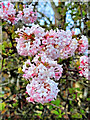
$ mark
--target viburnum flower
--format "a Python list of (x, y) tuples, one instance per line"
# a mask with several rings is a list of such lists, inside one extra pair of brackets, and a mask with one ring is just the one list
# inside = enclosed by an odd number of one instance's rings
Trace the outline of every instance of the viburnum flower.
[(86, 56), (81, 56), (80, 59), (80, 67), (79, 65), (80, 71), (79, 70), (80, 76), (83, 76), (87, 78), (88, 80), (88, 57)]
[(27, 6), (27, 7), (24, 5), (23, 4), (24, 9), (23, 7), (23, 11), (19, 11), (18, 16), (17, 14), (18, 20), (23, 20), (21, 21), (25, 23), (23, 24), (30, 24), (35, 22), (37, 18), (37, 12), (36, 11), (34, 12), (33, 10), (34, 6), (30, 5)]
[(69, 57), (73, 55), (74, 55), (74, 53), (77, 48), (77, 46), (78, 44), (76, 39), (72, 39), (72, 32), (68, 31), (61, 30), (61, 32), (58, 28), (57, 31), (53, 30), (47, 31), (46, 34), (43, 39), (42, 42), (45, 46), (43, 47), (47, 56), (53, 58), (51, 59), (55, 59), (59, 58), (64, 59)]
[(3, 2), (0, 3), (1, 5), (0, 14), (0, 18), (8, 22), (13, 24), (17, 23), (18, 19), (15, 17), (16, 11), (16, 9), (14, 9), (14, 5), (13, 4), (9, 2), (8, 2), (5, 6)]
[(56, 83), (52, 80), (50, 78), (44, 79), (42, 81), (35, 77), (35, 78), (32, 79), (31, 83), (26, 86), (26, 94), (27, 92), (30, 97), (28, 97), (26, 98), (28, 102), (33, 102), (33, 103), (37, 102), (42, 104), (47, 103), (53, 100), (55, 100), (59, 91), (58, 86), (57, 88), (58, 83)]
[(75, 52), (75, 51), (77, 48), (78, 43), (76, 39), (75, 38), (73, 39), (72, 40), (69, 45), (68, 45), (61, 50), (60, 53), (60, 58), (63, 59), (67, 59), (69, 57), (73, 56)]
[(44, 33), (44, 29), (42, 28), (38, 25), (34, 25), (30, 28), (28, 27), (24, 27), (24, 25), (22, 29), (19, 29), (15, 32), (17, 33), (19, 37), (17, 39), (16, 37), (17, 47), (16, 45), (17, 50), (20, 55), (29, 56), (33, 56), (37, 54), (42, 48), (41, 45), (42, 47), (41, 43), (42, 37)]
[(42, 54), (36, 55), (36, 57), (34, 57), (33, 61), (32, 59), (33, 64), (29, 61), (31, 60), (27, 60), (23, 66), (23, 69), (22, 70), (25, 74), (22, 76), (26, 79), (28, 79), (36, 77), (41, 80), (46, 78), (46, 80), (49, 76), (50, 79), (53, 78), (56, 80), (59, 80), (62, 75), (63, 70), (62, 65), (57, 64), (57, 61), (55, 61), (49, 58), (47, 58), (47, 57), (44, 53)]
[(82, 53), (84, 53), (88, 48), (88, 40), (86, 36), (82, 35), (80, 40), (77, 42), (79, 43), (78, 50), (79, 54)]
[[(73, 54), (74, 56), (75, 51), (77, 48), (78, 43), (76, 39), (72, 39), (72, 32), (68, 31), (65, 31), (61, 30), (61, 31), (57, 29), (57, 31), (53, 30), (48, 31), (44, 32), (46, 31), (41, 27), (38, 25), (33, 25), (31, 28), (27, 27), (23, 27), (23, 28), (19, 30), (19, 28), (16, 32), (18, 33), (19, 37), (20, 38), (16, 38), (16, 40), (17, 44), (22, 44), (23, 47), (21, 48), (23, 49), (20, 49), (17, 47), (17, 50), (20, 55), (31, 56), (36, 55), (39, 51), (40, 53), (45, 52), (45, 54), (46, 54), (48, 58), (50, 58), (54, 59), (54, 60), (58, 58), (65, 59), (72, 56)], [(25, 46), (25, 43), (28, 43), (28, 45), (29, 45), (27, 51), (26, 49), (26, 53), (25, 50), (27, 46), (26, 44)], [(18, 46), (22, 46), (21, 45), (16, 45)], [(30, 46), (29, 43), (27, 42), (30, 42)], [(24, 53), (26, 54), (21, 54)]]

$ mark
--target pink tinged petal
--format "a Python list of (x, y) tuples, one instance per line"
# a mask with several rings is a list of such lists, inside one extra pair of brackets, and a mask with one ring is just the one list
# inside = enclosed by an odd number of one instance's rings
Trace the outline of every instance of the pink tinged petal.
[(83, 74), (82, 71), (79, 71), (80, 74)]
[(27, 90), (25, 93), (28, 94)]
[(79, 68), (81, 68), (80, 65)]
[(51, 100), (52, 99), (48, 99), (49, 103)]

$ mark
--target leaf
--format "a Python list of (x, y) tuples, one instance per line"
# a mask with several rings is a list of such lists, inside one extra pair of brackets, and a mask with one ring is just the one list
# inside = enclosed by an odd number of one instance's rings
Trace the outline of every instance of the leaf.
[(12, 43), (10, 41), (9, 45), (10, 49), (12, 47)]
[(83, 114), (86, 112), (82, 109), (80, 109), (80, 112)]
[(60, 100), (58, 99), (54, 101), (52, 101), (50, 102), (58, 106), (60, 105)]
[(9, 52), (10, 53), (12, 53), (14, 51), (10, 49)]
[(16, 38), (15, 37), (15, 33), (12, 33), (12, 39)]
[(18, 69), (18, 73), (22, 73), (22, 68), (20, 66)]
[(3, 109), (4, 111), (5, 105), (4, 101), (3, 103), (0, 103), (0, 108), (1, 112)]
[(3, 42), (4, 47), (8, 47), (6, 46), (8, 45), (6, 41)]
[(55, 110), (51, 111), (51, 113), (53, 113), (57, 115), (59, 115), (59, 113)]
[(43, 106), (41, 104), (39, 108), (41, 109), (39, 110), (43, 110)]
[(7, 23), (5, 20), (2, 24), (2, 25), (6, 25)]
[(72, 115), (72, 118), (82, 118), (82, 115), (80, 113), (76, 113)]
[(51, 104), (49, 107), (50, 110), (54, 108), (53, 107)]
[(15, 107), (19, 104), (17, 102), (15, 103), (13, 103), (13, 107)]
[(87, 101), (90, 101), (90, 98), (87, 98)]
[(77, 98), (76, 97), (75, 93), (74, 95), (73, 93), (73, 99)]
[(84, 17), (86, 14), (86, 13), (83, 9), (82, 13)]

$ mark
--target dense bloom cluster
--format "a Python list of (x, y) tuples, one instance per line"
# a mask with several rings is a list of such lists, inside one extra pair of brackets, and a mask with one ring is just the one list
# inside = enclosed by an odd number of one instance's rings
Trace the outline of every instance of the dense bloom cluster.
[(79, 72), (81, 76), (83, 76), (87, 78), (88, 80), (88, 57), (86, 56), (81, 56), (80, 59), (80, 67), (79, 65), (80, 71)]
[(44, 54), (35, 55), (37, 56), (33, 59), (32, 63), (33, 61), (33, 65), (30, 61), (31, 60), (27, 60), (23, 66), (23, 67), (22, 71), (26, 74), (23, 74), (23, 76), (25, 79), (29, 79), (32, 78), (32, 80), (35, 76), (36, 77), (40, 80), (46, 79), (51, 78), (49, 79), (54, 78), (55, 80), (59, 80), (62, 75), (62, 70), (63, 72), (62, 65), (57, 64), (57, 61), (55, 61), (51, 59), (47, 58), (47, 56), (43, 53)]
[(35, 11), (34, 13), (33, 9), (33, 6), (31, 5), (29, 5), (27, 9), (27, 7), (25, 7), (25, 4), (23, 10), (24, 11), (17, 11), (17, 12), (16, 14), (16, 9), (14, 9), (14, 5), (13, 4), (9, 2), (5, 5), (4, 4), (2, 1), (0, 4), (1, 5), (0, 14), (0, 18), (10, 23), (10, 24), (13, 23), (11, 24), (16, 24), (19, 20), (23, 20), (21, 21), (25, 23), (25, 24), (34, 23), (36, 21), (37, 17), (37, 12)]
[(37, 17), (37, 12), (35, 11), (34, 13), (33, 8), (33, 6), (31, 5), (28, 6), (28, 8), (26, 7), (25, 6), (24, 4), (23, 8), (24, 6), (23, 11), (19, 11), (18, 16), (17, 14), (18, 20), (22, 20), (22, 22), (26, 23), (24, 24), (34, 23), (36, 21)]
[(23, 76), (25, 79), (29, 79), (30, 80), (30, 84), (28, 84), (26, 88), (26, 92), (30, 97), (27, 98), (28, 102), (33, 102), (34, 104), (34, 101), (44, 104), (43, 103), (51, 102), (49, 101), (56, 99), (56, 97), (59, 91), (57, 85), (59, 85), (52, 80), (54, 78), (55, 80), (59, 80), (62, 75), (62, 70), (63, 72), (62, 65), (57, 64), (57, 61), (51, 60), (53, 59), (48, 59), (46, 55), (45, 54), (44, 52), (43, 54), (39, 54), (34, 58), (32, 62), (34, 63), (29, 62), (31, 61), (29, 60), (27, 60), (23, 66), (23, 67), (22, 71), (24, 72)]
[(14, 9), (14, 5), (13, 4), (8, 2), (6, 5), (6, 7), (3, 2), (0, 3), (1, 5), (0, 14), (0, 18), (3, 19), (8, 22), (13, 24), (17, 23), (18, 19), (15, 17), (16, 11), (16, 9)]
[(43, 40), (42, 43), (47, 46), (46, 47), (45, 49), (46, 49), (45, 53), (46, 51), (47, 56), (53, 58), (51, 59), (55, 59), (59, 58), (64, 59), (69, 57), (73, 55), (74, 55), (74, 53), (77, 48), (77, 46), (78, 44), (76, 39), (72, 39), (72, 32), (68, 31), (61, 30), (61, 32), (58, 28), (57, 31), (58, 32), (51, 30), (46, 32), (46, 35), (45, 35)]
[(76, 39), (72, 39), (72, 32), (68, 31), (61, 30), (61, 31), (57, 29), (57, 33), (55, 30), (46, 31), (45, 33), (45, 30), (38, 25), (33, 25), (31, 28), (27, 27), (23, 27), (23, 28), (19, 30), (19, 29), (15, 32), (18, 33), (19, 37), (20, 38), (16, 38), (17, 46), (17, 50), (20, 55), (28, 56), (32, 56), (37, 54), (38, 52), (43, 53), (41, 52), (45, 52), (48, 58), (56, 59), (58, 58), (65, 59), (73, 55), (74, 55), (75, 51), (77, 48), (78, 43)]
[(80, 53), (84, 53), (88, 48), (88, 40), (86, 36), (82, 35), (80, 40), (78, 41), (79, 45), (78, 49), (79, 53), (80, 55)]
[(38, 52), (39, 51), (40, 51), (42, 47), (41, 46), (41, 42), (42, 36), (44, 32), (44, 29), (42, 28), (38, 25), (35, 25), (31, 27), (32, 28), (26, 27), (22, 26), (24, 27), (21, 29), (19, 29), (15, 32), (19, 34), (17, 35), (20, 37), (16, 38), (17, 46), (16, 45), (17, 50), (20, 55), (28, 56), (32, 56), (37, 54)]
[(25, 98), (29, 101), (27, 102), (34, 102), (32, 103), (36, 102), (43, 103), (41, 104), (47, 103), (55, 99), (56, 99), (57, 95), (59, 91), (58, 86), (57, 88), (58, 83), (56, 83), (52, 80), (49, 78), (41, 80), (39, 80), (39, 79), (35, 77), (31, 82), (31, 83), (26, 86), (26, 93), (28, 93), (30, 97)]

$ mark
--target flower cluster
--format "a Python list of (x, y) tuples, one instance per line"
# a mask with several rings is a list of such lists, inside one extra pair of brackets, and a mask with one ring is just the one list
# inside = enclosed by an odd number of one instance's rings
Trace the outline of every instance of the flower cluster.
[(55, 98), (56, 98), (58, 91), (59, 91), (57, 85), (59, 85), (52, 80), (52, 79), (59, 80), (62, 75), (62, 70), (63, 72), (62, 65), (57, 64), (57, 61), (55, 61), (52, 59), (47, 58), (47, 57), (44, 52), (43, 54), (39, 54), (34, 58), (32, 62), (34, 63), (29, 62), (31, 61), (29, 60), (27, 60), (23, 66), (23, 67), (22, 71), (24, 72), (23, 76), (25, 79), (29, 79), (30, 80), (30, 84), (27, 85), (26, 90), (27, 88), (27, 93), (28, 93), (30, 97), (27, 98), (28, 102), (35, 102), (33, 101), (39, 102), (43, 104), (44, 103), (49, 102)]
[(88, 40), (86, 36), (82, 35), (80, 40), (78, 41), (79, 45), (78, 49), (79, 53), (80, 55), (80, 53), (84, 53), (88, 48)]
[(16, 11), (16, 9), (14, 9), (14, 5), (13, 4), (8, 2), (6, 5), (6, 7), (3, 2), (0, 3), (1, 5), (0, 14), (0, 18), (3, 19), (8, 22), (13, 24), (17, 23), (18, 19), (15, 17)]
[(45, 36), (44, 37), (43, 41), (42, 42), (45, 46), (46, 44), (46, 52), (47, 56), (52, 58), (53, 59), (62, 58), (60, 59), (65, 59), (73, 55), (74, 55), (74, 53), (77, 48), (77, 46), (78, 44), (76, 39), (72, 39), (72, 32), (68, 31), (61, 30), (61, 32), (58, 28), (57, 31), (52, 31), (54, 30), (47, 31)]
[(35, 78), (33, 77), (38, 77), (38, 79), (42, 79), (41, 80), (45, 78), (48, 79), (46, 78), (51, 78), (49, 79), (54, 78), (55, 80), (59, 80), (62, 75), (62, 70), (63, 72), (62, 65), (57, 64), (57, 61), (55, 61), (52, 59), (47, 58), (47, 55), (46, 57), (45, 53), (41, 54), (36, 55), (36, 57), (34, 57), (33, 61), (32, 59), (33, 64), (29, 61), (31, 60), (27, 60), (23, 66), (23, 67), (22, 71), (26, 74), (23, 74), (23, 77), (26, 79)]
[[(76, 50), (81, 48), (81, 51), (83, 51), (87, 49), (87, 41), (86, 43), (84, 49), (80, 43), (81, 40), (83, 45), (85, 41), (86, 40), (88, 39), (84, 36), (82, 36), (83, 42), (80, 38), (79, 42), (77, 39), (73, 38), (73, 32), (61, 30), (61, 32), (59, 29), (55, 30), (45, 31), (45, 29), (44, 29), (38, 25), (33, 25), (31, 28), (22, 26), (24, 27), (22, 29), (18, 29), (16, 32), (18, 36), (16, 39), (17, 45), (16, 47), (19, 54), (22, 55), (27, 56), (34, 57), (32, 61), (28, 60), (24, 63), (22, 71), (24, 72), (23, 77), (24, 78), (30, 81), (30, 85), (29, 83), (26, 88), (26, 93), (30, 96), (28, 97), (27, 98), (28, 102), (34, 102), (32, 103), (38, 102), (43, 104), (51, 101), (55, 99), (59, 91), (57, 86), (58, 84), (54, 82), (61, 78), (63, 70), (62, 67), (63, 66), (56, 63), (58, 62), (54, 60), (56, 60), (59, 58), (63, 59), (67, 59), (69, 57), (73, 56), (76, 51)], [(81, 68), (80, 75), (85, 75), (83, 76), (87, 77), (87, 65), (83, 66), (80, 63), (80, 70)], [(83, 63), (82, 60), (81, 63)], [(54, 79), (55, 81), (53, 81)]]
[(78, 43), (76, 39), (72, 39), (72, 32), (68, 31), (61, 30), (61, 31), (57, 29), (57, 31), (53, 30), (48, 31), (44, 32), (46, 31), (38, 25), (33, 25), (31, 28), (27, 27), (23, 27), (23, 28), (19, 30), (19, 29), (15, 32), (18, 33), (19, 37), (20, 38), (16, 38), (17, 46), (17, 50), (20, 55), (28, 56), (32, 56), (37, 54), (39, 51), (40, 53), (45, 52), (47, 56), (48, 57), (53, 59), (62, 58), (60, 59), (65, 59), (73, 55), (74, 55), (75, 51), (77, 48)]
[(80, 67), (79, 65), (80, 71), (79, 70), (80, 76), (83, 76), (87, 78), (88, 80), (88, 57), (86, 56), (81, 56), (80, 59)]
[(56, 99), (57, 95), (59, 91), (58, 86), (57, 88), (58, 83), (56, 83), (52, 80), (49, 78), (46, 80), (47, 79), (39, 80), (38, 78), (34, 78), (31, 82), (31, 83), (26, 86), (26, 93), (28, 93), (30, 97), (25, 98), (29, 101), (27, 102), (34, 102), (32, 103), (36, 102), (43, 103), (41, 104), (47, 103), (55, 99)]
[(18, 16), (17, 14), (18, 20), (22, 20), (22, 22), (24, 22), (26, 24), (34, 23), (36, 21), (37, 17), (37, 12), (35, 11), (34, 13), (33, 8), (33, 7), (34, 6), (30, 5), (27, 7), (24, 5), (23, 4), (24, 9), (23, 7), (23, 11), (19, 11)]
[(13, 23), (11, 24), (16, 24), (19, 20), (23, 20), (21, 21), (25, 24), (34, 23), (36, 21), (37, 17), (37, 12), (35, 11), (34, 13), (33, 8), (32, 4), (31, 6), (30, 4), (27, 9), (27, 6), (26, 8), (24, 4), (23, 7), (24, 5), (23, 11), (17, 11), (17, 13), (15, 8), (14, 10), (14, 5), (13, 4), (9, 2), (5, 5), (4, 4), (2, 1), (0, 4), (1, 5), (0, 14), (0, 18), (10, 23), (10, 24)]
[(19, 29), (15, 32), (19, 34), (17, 35), (20, 37), (16, 38), (17, 46), (16, 45), (17, 50), (20, 55), (28, 56), (32, 56), (37, 54), (41, 49), (42, 47), (41, 46), (41, 42), (42, 36), (44, 32), (44, 29), (42, 28), (38, 25), (34, 25), (30, 28), (28, 27), (24, 27), (24, 25), (22, 29)]

